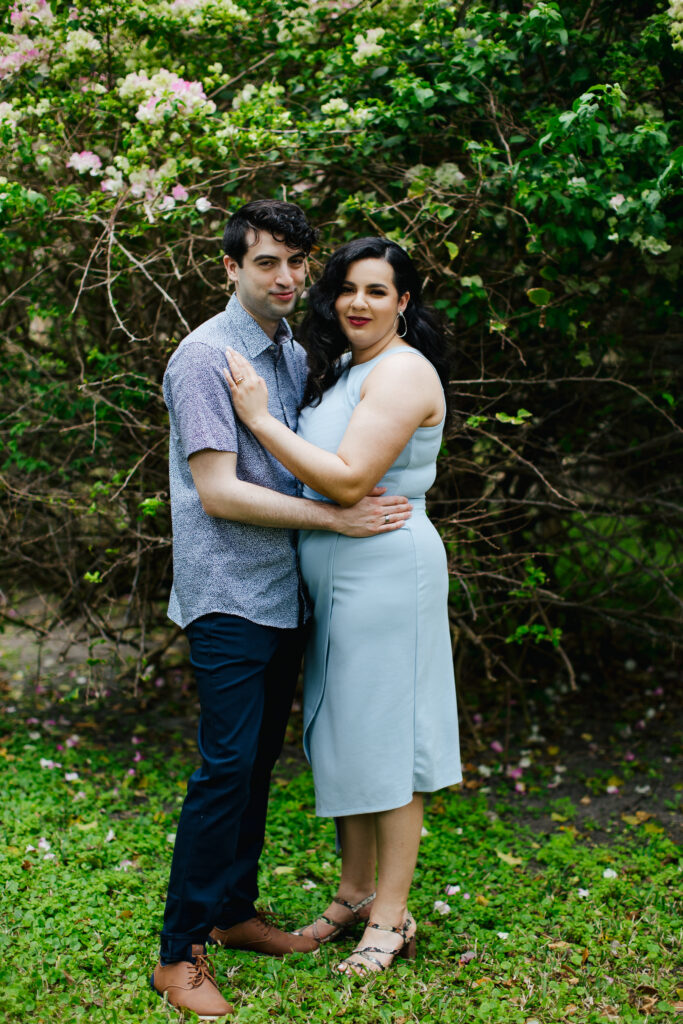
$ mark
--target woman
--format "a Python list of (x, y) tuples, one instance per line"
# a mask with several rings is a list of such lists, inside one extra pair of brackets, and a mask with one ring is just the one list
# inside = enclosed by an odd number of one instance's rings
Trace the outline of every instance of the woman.
[(310, 373), (297, 435), (268, 413), (266, 386), (246, 360), (230, 350), (227, 377), (236, 411), (260, 442), (304, 483), (304, 496), (350, 505), (378, 484), (410, 498), (414, 514), (400, 530), (358, 540), (319, 531), (300, 534), (300, 568), (314, 603), (314, 626), (305, 661), (304, 746), (314, 772), (317, 815), (336, 817), (342, 852), (342, 870), (338, 895), (322, 917), (299, 932), (325, 943), (361, 919), (367, 923), (361, 943), (337, 968), (343, 973), (360, 975), (388, 968), (397, 955), (414, 956), (416, 924), (406, 908), (422, 829), (423, 794), (461, 781), (457, 718), (447, 610), (448, 579), (445, 553), (439, 535), (426, 517), (424, 494), (433, 482), (445, 415), (444, 391), (436, 367), (444, 374), (442, 341), (421, 299), (420, 281), (412, 261), (400, 246), (379, 237), (350, 241), (334, 253), (309, 295), (311, 309), (305, 326)]

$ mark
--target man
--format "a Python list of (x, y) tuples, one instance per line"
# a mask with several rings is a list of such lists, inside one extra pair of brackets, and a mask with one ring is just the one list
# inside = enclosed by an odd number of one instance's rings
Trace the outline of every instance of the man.
[(315, 948), (310, 939), (282, 932), (256, 915), (257, 870), (264, 839), (270, 773), (281, 749), (301, 658), (307, 613), (297, 565), (293, 530), (319, 528), (361, 537), (399, 527), (410, 512), (405, 498), (367, 497), (350, 509), (298, 498), (298, 483), (235, 418), (223, 374), (226, 347), (232, 347), (249, 359), (267, 382), (271, 412), (294, 429), (306, 379), (305, 356), (283, 318), (293, 310), (306, 282), (307, 257), (316, 236), (299, 207), (284, 202), (260, 201), (247, 204), (231, 217), (224, 232), (225, 268), (236, 289), (225, 310), (200, 326), (181, 343), (169, 362), (164, 379), (164, 394), (170, 417), (170, 480), (173, 532), (174, 579), (168, 615), (185, 629), (198, 687), (201, 712), (198, 741), (202, 763), (189, 782), (176, 837), (161, 938), (161, 957), (150, 983), (173, 1004), (212, 1020), (231, 1011), (216, 985), (206, 959), (206, 942), (279, 956)]

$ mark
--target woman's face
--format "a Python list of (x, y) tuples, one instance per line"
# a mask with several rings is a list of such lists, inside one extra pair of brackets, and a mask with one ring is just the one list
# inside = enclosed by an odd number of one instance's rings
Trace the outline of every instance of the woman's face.
[(355, 351), (364, 352), (378, 348), (379, 350), (396, 335), (397, 314), (405, 309), (410, 297), (408, 291), (399, 297), (395, 284), (393, 268), (386, 260), (379, 258), (366, 258), (351, 263), (347, 269), (345, 280), (334, 305), (341, 329)]

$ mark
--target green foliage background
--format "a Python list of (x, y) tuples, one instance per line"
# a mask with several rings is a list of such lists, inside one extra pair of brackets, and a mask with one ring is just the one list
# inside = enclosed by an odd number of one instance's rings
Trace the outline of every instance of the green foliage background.
[(383, 233), (411, 250), (449, 330), (453, 355), (451, 423), (432, 503), (450, 552), (458, 676), (514, 679), (559, 668), (571, 677), (582, 661), (656, 645), (671, 653), (680, 639), (680, 428), (676, 420), (681, 352), (675, 295), (681, 254), (680, 47), (681, 5), (584, 0), (570, 3), (322, 2), (311, 0), (177, 0), (65, 4), (30, 0), (1, 4), (0, 67), (0, 323), (3, 351), (0, 378), (1, 579), (7, 600), (29, 585), (55, 597), (54, 616), (83, 616), (92, 635), (136, 643), (144, 660), (158, 656), (167, 640), (150, 640), (163, 617), (170, 576), (165, 414), (159, 385), (167, 357), (187, 331), (220, 309), (226, 298), (218, 241), (224, 218), (246, 199), (273, 195), (299, 202), (323, 232), (319, 261), (332, 247), (358, 234)]

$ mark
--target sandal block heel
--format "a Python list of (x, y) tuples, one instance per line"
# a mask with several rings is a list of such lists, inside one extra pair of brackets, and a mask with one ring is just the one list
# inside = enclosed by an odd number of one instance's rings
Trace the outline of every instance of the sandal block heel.
[(398, 954), (399, 957), (406, 960), (414, 960), (417, 955), (417, 945), (416, 938), (414, 935), (401, 949)]

